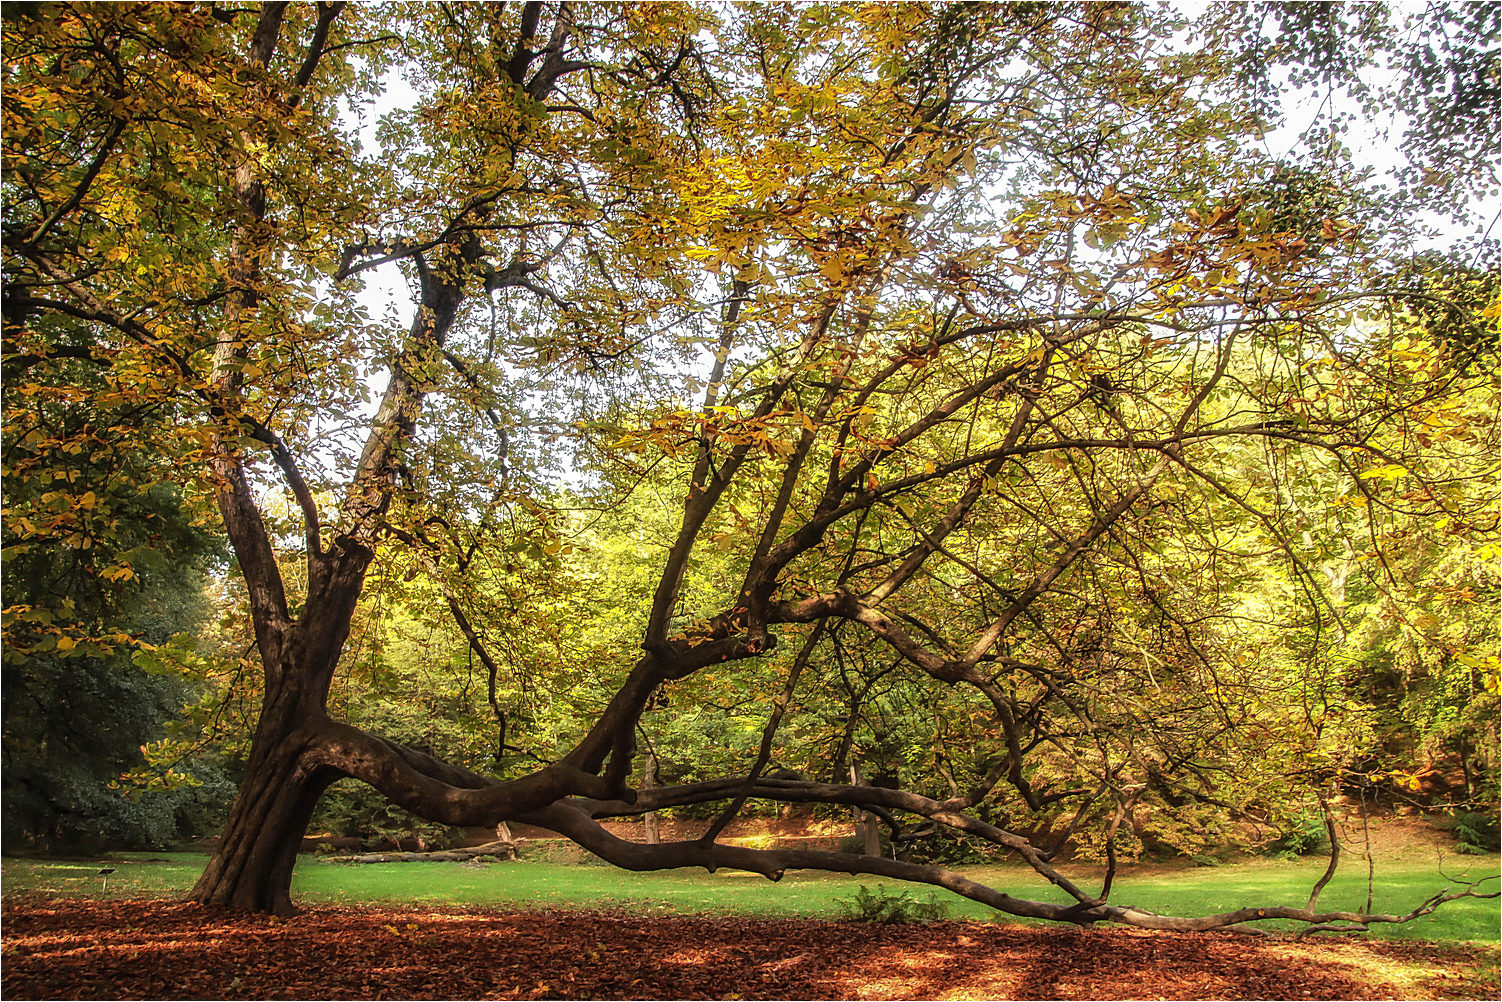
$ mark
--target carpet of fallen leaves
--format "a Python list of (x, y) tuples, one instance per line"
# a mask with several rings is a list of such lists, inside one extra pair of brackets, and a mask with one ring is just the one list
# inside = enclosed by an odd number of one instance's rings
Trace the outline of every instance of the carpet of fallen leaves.
[(1261, 999), (1496, 998), (1497, 982), (1474, 973), (1496, 963), (1493, 951), (1374, 940), (1305, 941), (1231, 934), (1170, 936), (1116, 929), (1043, 928), (960, 922), (891, 926), (806, 920), (662, 916), (616, 912), (317, 907), (286, 919), (235, 914), (172, 901), (51, 901), (7, 900), (3, 918), (3, 994), (5, 998), (504, 999), (571, 998), (1030, 999)]

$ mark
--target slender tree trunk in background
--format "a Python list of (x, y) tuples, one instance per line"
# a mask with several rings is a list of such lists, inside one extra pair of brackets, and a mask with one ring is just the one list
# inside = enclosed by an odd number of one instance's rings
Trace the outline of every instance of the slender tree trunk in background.
[[(649, 751), (646, 755), (644, 765), (643, 789), (650, 789), (658, 785), (658, 764), (655, 755)], [(644, 816), (644, 833), (646, 843), (652, 845), (660, 844), (658, 817), (657, 811), (649, 811)]]
[[(872, 680), (868, 679), (859, 694), (850, 689), (850, 706), (845, 714), (845, 723), (840, 742), (834, 757), (829, 782), (838, 784), (844, 779), (846, 772), (846, 763), (853, 749), (856, 730), (860, 721), (860, 711), (864, 700), (872, 685)], [(852, 770), (851, 775), (856, 775)]]
[(866, 812), (861, 812), (859, 825), (862, 830), (864, 842), (863, 853), (869, 857), (879, 857), (883, 856), (880, 839), (879, 822), (876, 816)]
[[(879, 818), (857, 807), (851, 810), (856, 833), (863, 839), (863, 854), (868, 857), (882, 857), (882, 852), (880, 840)], [(858, 765), (851, 765), (850, 770), (851, 784), (857, 786), (864, 785), (864, 779)]]

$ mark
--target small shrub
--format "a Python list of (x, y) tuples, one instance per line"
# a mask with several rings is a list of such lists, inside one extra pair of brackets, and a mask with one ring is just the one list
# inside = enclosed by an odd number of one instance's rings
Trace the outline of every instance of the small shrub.
[(1323, 814), (1308, 812), (1291, 818), (1280, 836), (1267, 846), (1267, 851), (1278, 859), (1291, 860), (1314, 853), (1327, 843), (1328, 834)]
[(852, 855), (860, 855), (864, 853), (865, 841), (861, 836), (847, 835), (840, 838), (836, 845), (836, 851), (843, 854)]
[(916, 863), (947, 865), (993, 863), (1005, 858), (1006, 850), (987, 842), (942, 828), (932, 834), (900, 843), (902, 858)]
[(937, 921), (947, 917), (948, 905), (938, 901), (931, 895), (925, 899), (917, 899), (902, 891), (890, 893), (880, 886), (873, 892), (867, 885), (861, 885), (852, 899), (839, 899), (840, 916), (843, 920), (883, 924), (893, 924)]
[(1497, 816), (1464, 811), (1455, 814), (1442, 825), (1455, 833), (1458, 841), (1457, 851), (1463, 854), (1482, 854), (1498, 852), (1502, 845), (1502, 830)]

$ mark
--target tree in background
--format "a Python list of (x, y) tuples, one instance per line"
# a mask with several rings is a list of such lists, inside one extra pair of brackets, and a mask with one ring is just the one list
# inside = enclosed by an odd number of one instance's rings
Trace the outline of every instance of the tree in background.
[[(1493, 513), (1473, 487), (1494, 462), (1494, 422), (1450, 427), (1442, 458), (1419, 437), (1493, 393), (1495, 294), (1475, 304), (1413, 280), (1409, 213), (1329, 144), (1305, 163), (1262, 152), (1265, 111), (1242, 79), (1247, 35), (1219, 11), (1191, 38), (1170, 12), (1125, 5), (824, 5), (802, 9), (542, 4), (394, 8), (268, 3), (255, 10), (153, 5), (30, 10), (7, 21), (5, 354), (29, 358), (36, 387), (69, 387), (77, 359), (174, 417), (149, 444), (194, 465), (185, 479), (216, 502), (243, 580), (264, 692), (237, 798), (196, 900), (284, 913), (297, 841), (329, 783), (353, 776), (413, 813), (448, 824), (538, 823), (626, 867), (832, 868), (935, 883), (1014, 915), (1178, 929), (1217, 928), (1268, 917), (1355, 927), (1395, 917), (1281, 907), (1177, 919), (1110, 903), (1117, 832), (1139, 812), (1270, 811), (1294, 778), (1318, 792), (1337, 774), (1327, 636), (1340, 623), (1321, 552), (1288, 499), (1301, 480), (1326, 478), (1365, 526), (1374, 590), (1407, 601), (1387, 513), (1462, 526), (1455, 545), (1477, 545)], [(462, 766), (328, 712), (365, 589), (388, 574), (424, 576), (484, 667), (493, 722), (507, 724), (503, 666), (475, 614), (505, 596), (528, 626), (514, 631), (509, 669), (546, 698), (591, 712), (566, 746), (496, 770)], [(945, 796), (767, 772), (783, 720), (807, 678), (827, 677), (835, 643), (884, 649), (913, 705), (945, 698), (946, 746), (979, 749)], [(1017, 899), (944, 870), (891, 859), (725, 846), (716, 837), (748, 799), (845, 805), (932, 822), (1016, 852), (1073, 900), (1067, 905)], [(567, 556), (569, 517), (546, 504), (549, 463), (609, 510), (642, 491), (677, 508), (671, 525), (644, 521), (637, 556), (651, 581), (630, 661), (554, 658), (537, 639), (577, 628), (542, 569)], [(655, 708), (709, 695), (749, 671), (766, 684), (756, 756), (731, 775), (637, 789), (640, 738)], [(1103, 819), (1104, 886), (1094, 894), (1058, 873), (1045, 846), (973, 812), (1036, 817), (1057, 804)], [(644, 847), (612, 837), (597, 820), (710, 801), (726, 804), (704, 839)], [(418, 309), (407, 329), (365, 315), (355, 297), (363, 275), (395, 265), (413, 286)], [(359, 110), (388, 72), (401, 72), (418, 97), (362, 136)], [(1405, 45), (1390, 28), (1361, 26), (1363, 43)]]
[(141, 449), (135, 437), (143, 425), (163, 427), (153, 410), (112, 391), (85, 362), (66, 362), (73, 392), (59, 393), (31, 382), (29, 367), (43, 363), (39, 358), (12, 357), (6, 360), (4, 582), (4, 828), (7, 848), (33, 842), (55, 847), (99, 843), (161, 847), (227, 797), (232, 787), (211, 770), (201, 777), (166, 770), (172, 789), (140, 788), (131, 775), (143, 765), (141, 746), (159, 738), (165, 721), (177, 715), (188, 692), (177, 678), (135, 667), (131, 654), (198, 625), (206, 613), (202, 590), (219, 542), (183, 509), (181, 492), (170, 483), (164, 456)]

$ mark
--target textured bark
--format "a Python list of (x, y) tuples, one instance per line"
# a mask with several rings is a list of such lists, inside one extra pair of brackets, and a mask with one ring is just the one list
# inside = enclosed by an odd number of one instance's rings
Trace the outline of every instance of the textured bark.
[(320, 794), (337, 775), (329, 770), (306, 770), (303, 766), (303, 753), (316, 739), (316, 732), (263, 713), (248, 766), (217, 847), (205, 871), (188, 896), (199, 903), (284, 915), (294, 912), (290, 896), (292, 872), (301, 839)]

